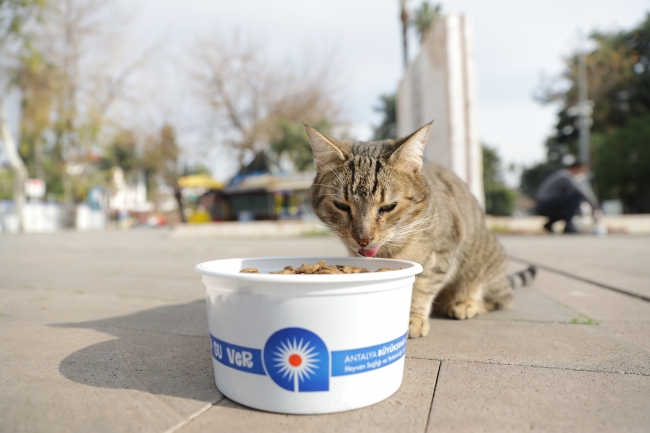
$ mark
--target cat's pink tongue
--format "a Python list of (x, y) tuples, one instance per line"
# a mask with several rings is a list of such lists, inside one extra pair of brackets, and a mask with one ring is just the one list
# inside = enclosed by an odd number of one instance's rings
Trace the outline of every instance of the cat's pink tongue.
[(359, 253), (366, 257), (371, 257), (375, 256), (379, 249), (379, 247), (375, 248), (367, 249), (361, 248), (359, 251)]

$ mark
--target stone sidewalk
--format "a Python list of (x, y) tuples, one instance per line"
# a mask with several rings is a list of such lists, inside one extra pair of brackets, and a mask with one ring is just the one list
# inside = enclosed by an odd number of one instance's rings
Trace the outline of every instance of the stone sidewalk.
[(502, 432), (530, 430), (554, 432), (649, 432), (650, 428), (650, 303), (642, 298), (650, 296), (650, 237), (609, 236), (604, 238), (547, 236), (502, 237), (513, 270), (521, 268), (521, 262), (533, 262), (543, 267), (534, 286), (517, 290), (514, 308), (463, 321), (431, 318), (431, 332), (427, 338), (409, 341), (403, 385), (394, 396), (372, 407), (338, 414), (315, 416), (276, 415), (248, 409), (224, 398), (214, 384), (202, 285), (192, 266), (203, 261), (228, 257), (285, 255), (344, 255), (345, 251), (334, 237), (325, 237), (249, 240), (172, 240), (164, 230), (132, 230), (0, 237), (0, 432), (131, 432), (340, 431), (371, 432)]

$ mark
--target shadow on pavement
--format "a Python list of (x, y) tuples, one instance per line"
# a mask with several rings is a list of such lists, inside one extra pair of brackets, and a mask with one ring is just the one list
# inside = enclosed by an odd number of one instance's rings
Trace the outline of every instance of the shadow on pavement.
[(136, 389), (158, 395), (165, 395), (206, 402), (214, 402), (220, 399), (220, 394), (215, 386), (205, 305), (205, 301), (197, 301), (188, 304), (165, 306), (123, 316), (87, 322), (55, 324), (54, 327), (91, 329), (113, 335), (116, 339), (92, 345), (70, 354), (59, 365), (59, 371), (67, 378), (78, 383), (96, 387), (119, 389)]

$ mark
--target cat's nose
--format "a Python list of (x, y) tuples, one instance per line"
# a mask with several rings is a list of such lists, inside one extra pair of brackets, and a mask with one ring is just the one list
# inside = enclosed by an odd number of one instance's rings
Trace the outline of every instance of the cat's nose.
[(369, 242), (373, 239), (355, 239), (360, 246), (364, 247), (369, 244)]

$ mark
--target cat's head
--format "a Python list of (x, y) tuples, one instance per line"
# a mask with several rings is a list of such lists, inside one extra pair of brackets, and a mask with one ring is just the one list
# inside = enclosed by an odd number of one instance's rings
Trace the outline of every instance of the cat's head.
[(428, 187), (420, 172), (424, 148), (431, 128), (430, 123), (403, 139), (367, 143), (336, 140), (325, 136), (309, 126), (305, 126), (313, 151), (317, 174), (311, 189), (313, 209), (317, 216), (333, 231), (338, 235), (348, 248), (366, 257), (380, 256), (388, 257), (403, 247), (408, 238), (421, 229), (420, 224), (425, 215), (428, 202)]

